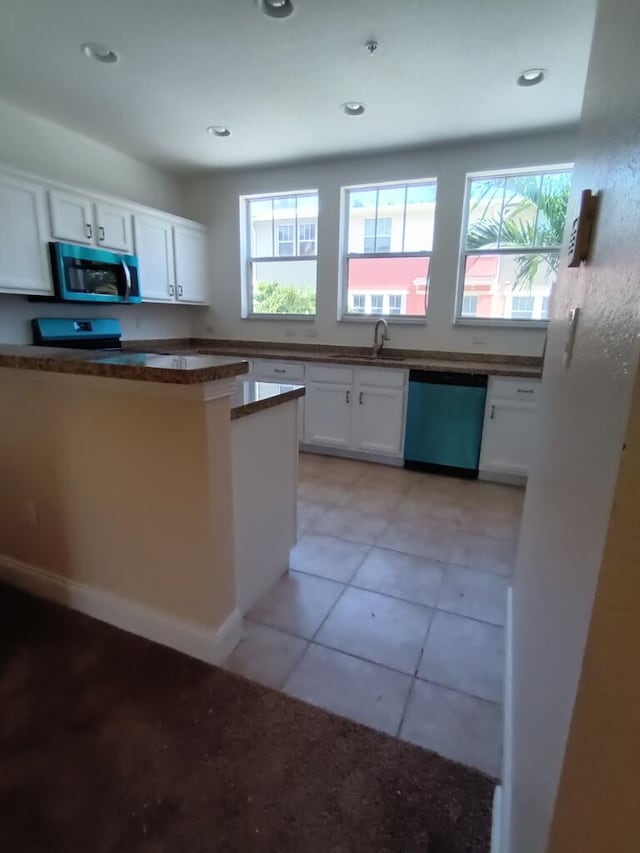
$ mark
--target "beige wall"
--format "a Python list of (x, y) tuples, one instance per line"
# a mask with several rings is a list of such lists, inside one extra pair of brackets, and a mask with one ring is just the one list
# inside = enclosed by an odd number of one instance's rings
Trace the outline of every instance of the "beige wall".
[(225, 398), (207, 403), (112, 390), (114, 379), (45, 375), (7, 369), (0, 371), (0, 505), (0, 555), (112, 593), (206, 627), (217, 628), (235, 608), (231, 484), (229, 399)]
[(629, 422), (597, 590), (555, 810), (549, 853), (618, 851), (625, 853), (640, 849), (640, 785), (637, 774), (640, 763), (640, 680), (638, 673), (640, 594), (640, 532), (638, 528), (638, 509), (640, 505), (640, 373), (636, 380), (632, 412)]
[[(640, 30), (640, 5), (634, 0), (601, 0), (588, 76), (570, 211), (583, 187), (601, 191), (601, 200), (591, 262), (578, 269), (568, 269), (563, 260), (552, 315), (540, 401), (538, 446), (527, 489), (513, 588), (513, 708), (512, 725), (512, 776), (505, 776), (505, 828), (511, 823), (509, 853), (542, 853), (546, 850), (578, 688), (580, 698), (575, 710), (576, 744), (571, 746), (558, 803), (559, 826), (553, 837), (553, 851), (632, 850), (614, 835), (596, 849), (592, 840), (607, 838), (607, 828), (619, 827), (618, 805), (628, 805), (630, 775), (621, 767), (605, 774), (607, 751), (620, 758), (622, 751), (615, 724), (631, 724), (625, 711), (601, 707), (605, 690), (615, 703), (632, 700), (625, 670), (614, 664), (615, 656), (635, 655), (628, 634), (611, 632), (617, 595), (637, 602), (639, 580), (621, 566), (607, 565), (621, 557), (617, 545), (603, 558), (639, 358), (640, 282), (640, 98), (637, 35)], [(563, 366), (568, 311), (577, 305), (582, 311), (571, 366)], [(637, 758), (637, 729), (626, 732), (630, 759)], [(579, 684), (595, 598), (594, 620), (585, 667), (585, 684)], [(587, 750), (598, 754), (598, 764), (585, 770)], [(602, 679), (605, 658), (613, 664), (608, 683)], [(575, 841), (588, 836), (592, 830), (590, 845)], [(620, 544), (628, 559), (630, 543)], [(619, 614), (623, 622), (631, 617), (625, 610)], [(602, 797), (596, 796), (596, 785), (602, 785)]]

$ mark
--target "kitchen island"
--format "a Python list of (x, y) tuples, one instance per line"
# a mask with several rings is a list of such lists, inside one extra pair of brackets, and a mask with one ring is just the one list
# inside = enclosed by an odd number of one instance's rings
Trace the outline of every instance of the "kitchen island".
[[(244, 584), (252, 551), (246, 544), (261, 529), (280, 544), (279, 574), (288, 568), (288, 550), (295, 538), (295, 479), (297, 472), (296, 399), (305, 389), (237, 389), (238, 377), (247, 372), (247, 362), (239, 357), (114, 353), (2, 345), (0, 357), (0, 577), (126, 629), (213, 662), (223, 660), (242, 635), (240, 590), (248, 586), (262, 589), (268, 581)], [(281, 483), (273, 470), (274, 459), (288, 468)], [(269, 501), (269, 482), (281, 490), (279, 501)], [(287, 517), (283, 530), (277, 530), (281, 517)], [(236, 573), (244, 566), (243, 581)]]

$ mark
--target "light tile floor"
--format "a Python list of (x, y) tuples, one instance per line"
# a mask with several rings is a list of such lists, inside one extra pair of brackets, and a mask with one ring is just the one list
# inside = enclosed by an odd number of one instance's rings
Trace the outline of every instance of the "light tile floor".
[(498, 776), (500, 772), (505, 602), (515, 553), (524, 491), (516, 488), (423, 474), (386, 466), (301, 453), (298, 515), (299, 539), (291, 554), (290, 571), (257, 605), (245, 621), (245, 636), (224, 666), (254, 680)]

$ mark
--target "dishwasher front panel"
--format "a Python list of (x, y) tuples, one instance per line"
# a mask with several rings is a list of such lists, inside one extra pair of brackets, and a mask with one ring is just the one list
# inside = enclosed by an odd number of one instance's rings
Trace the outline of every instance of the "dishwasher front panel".
[(436, 372), (432, 371), (411, 371), (410, 375), (405, 442), (405, 467), (470, 478), (477, 478), (483, 425), (487, 381), (487, 375)]

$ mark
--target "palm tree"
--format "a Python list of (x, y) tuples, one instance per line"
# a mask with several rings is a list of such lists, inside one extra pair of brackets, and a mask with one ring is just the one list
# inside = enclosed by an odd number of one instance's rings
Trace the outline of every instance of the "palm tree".
[(571, 173), (551, 173), (545, 176), (533, 175), (509, 177), (499, 215), (487, 215), (498, 190), (502, 193), (504, 184), (503, 180), (489, 181), (474, 204), (472, 210), (484, 202), (486, 206), (482, 214), (468, 229), (466, 246), (468, 250), (481, 249), (513, 249), (550, 247), (548, 252), (522, 254), (516, 257), (516, 275), (513, 288), (532, 285), (541, 267), (546, 279), (557, 274), (559, 263), (559, 248), (562, 243), (571, 179)]

